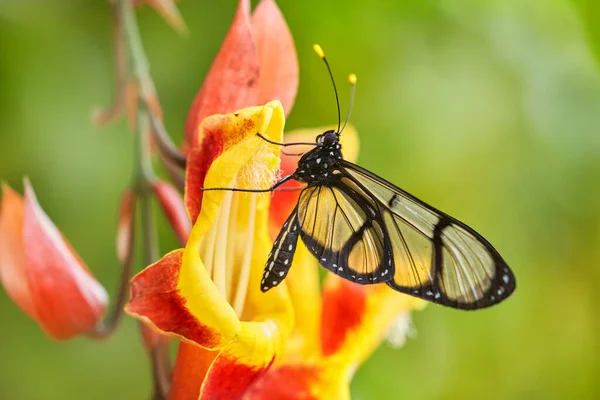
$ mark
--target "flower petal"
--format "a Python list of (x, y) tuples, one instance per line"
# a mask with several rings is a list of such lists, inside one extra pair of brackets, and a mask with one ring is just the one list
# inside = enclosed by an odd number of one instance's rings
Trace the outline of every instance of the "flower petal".
[(200, 390), (202, 384), (208, 371), (219, 352), (208, 350), (202, 348), (185, 342), (181, 342), (178, 351), (174, 368), (169, 399), (174, 400), (196, 400), (199, 398)]
[[(259, 145), (266, 145), (264, 141), (255, 135), (259, 132), (274, 141), (281, 141), (283, 127), (285, 122), (283, 110), (279, 101), (273, 101), (262, 107), (249, 107), (232, 114), (216, 115), (206, 118), (202, 123), (199, 129), (203, 137), (203, 145), (199, 148), (192, 149), (188, 157), (186, 176), (185, 203), (192, 223), (195, 223), (201, 208), (204, 196), (212, 196), (213, 200), (212, 212), (216, 212), (215, 206), (221, 203), (224, 192), (208, 192), (203, 195), (201, 188), (206, 187), (229, 187), (239, 170), (256, 151)], [(212, 166), (218, 156), (235, 144), (241, 143), (244, 139), (243, 145), (236, 150), (239, 154), (232, 158), (232, 162), (218, 162), (216, 166)], [(219, 172), (213, 176), (218, 179), (204, 182), (210, 167)], [(275, 163), (279, 163), (278, 159), (272, 158), (258, 173), (273, 167)], [(268, 145), (278, 155), (278, 146)], [(257, 182), (247, 182), (253, 185)]]
[(292, 334), (285, 347), (285, 357), (287, 362), (311, 359), (321, 353), (320, 344), (320, 321), (318, 316), (322, 307), (322, 300), (319, 273), (319, 267), (314, 257), (300, 240), (297, 246), (292, 266), (285, 280), (293, 306), (295, 318), (295, 323)]
[[(184, 251), (180, 249), (167, 254), (160, 260), (135, 276), (131, 281), (131, 298), (125, 308), (127, 313), (142, 320), (151, 326), (169, 335), (188, 342), (197, 344), (208, 349), (218, 349), (227, 344), (236, 334), (239, 329), (239, 321), (231, 309), (216, 290), (207, 276), (202, 280), (193, 282), (201, 293), (200, 297), (197, 302), (206, 301), (212, 309), (212, 318), (204, 315), (202, 319), (191, 311), (189, 301), (181, 292), (180, 285)], [(206, 271), (201, 264), (197, 269)]]
[(157, 196), (159, 203), (165, 214), (170, 225), (180, 240), (184, 244), (187, 240), (191, 228), (191, 224), (184, 205), (182, 197), (178, 190), (171, 184), (165, 181), (158, 181), (153, 184), (153, 188)]
[(124, 265), (131, 256), (133, 235), (133, 220), (135, 212), (135, 197), (134, 193), (131, 189), (127, 189), (122, 195), (120, 200), (118, 225), (116, 237), (116, 250), (118, 261)]
[[(268, 235), (268, 213), (270, 198), (269, 194), (234, 193), (230, 191), (206, 191), (201, 200), (201, 208), (184, 250), (171, 253), (158, 263), (146, 269), (132, 280), (132, 298), (125, 311), (184, 341), (220, 351), (207, 371), (206, 364), (215, 353), (201, 352), (199, 359), (192, 357), (198, 352), (187, 346), (182, 346), (175, 370), (175, 379), (172, 396), (177, 399), (197, 398), (202, 382), (206, 379), (203, 395), (215, 399), (224, 388), (215, 385), (215, 379), (235, 367), (245, 378), (227, 393), (244, 390), (271, 361), (280, 350), (283, 336), (288, 335), (292, 324), (292, 309), (285, 285), (258, 297), (260, 277), (271, 244)], [(278, 148), (255, 135), (258, 131), (271, 140), (281, 141), (284, 123), (284, 114), (280, 103), (276, 101), (261, 107), (250, 107), (228, 115), (216, 115), (207, 118), (200, 124), (208, 139), (220, 142), (217, 148), (194, 149), (191, 154), (198, 154), (202, 163), (189, 165), (186, 193), (188, 200), (200, 194), (200, 187), (226, 187), (257, 188), (270, 186), (279, 165)], [(198, 179), (200, 169), (203, 177)]]
[(281, 102), (287, 115), (290, 113), (296, 96), (298, 85), (298, 62), (293, 39), (285, 20), (274, 0), (261, 0), (253, 13), (251, 22), (258, 53), (260, 69), (260, 86), (259, 103), (264, 103), (276, 99)]
[[(2, 271), (3, 283), (11, 295), (15, 297), (17, 302), (42, 328), (50, 337), (60, 340), (88, 332), (100, 321), (107, 305), (108, 297), (104, 289), (94, 278), (83, 262), (66, 241), (41, 208), (27, 179), (25, 185), (25, 197), (21, 211), (18, 210), (19, 202), (14, 200), (14, 192), (9, 194), (9, 208), (3, 211), (3, 221), (5, 216), (14, 213), (7, 224), (12, 227), (12, 231), (4, 230), (5, 222), (0, 233), (3, 253), (5, 253), (4, 246), (13, 242), (17, 246), (7, 251), (9, 257), (2, 259)], [(19, 233), (14, 224), (18, 221), (20, 212), (22, 212), (22, 240), (5, 237)], [(21, 301), (27, 292), (23, 288), (28, 288), (29, 300)], [(14, 254), (21, 250), (24, 254)]]
[(322, 338), (322, 351), (331, 363), (344, 365), (349, 371), (353, 371), (381, 342), (389, 331), (393, 323), (399, 316), (424, 307), (426, 303), (422, 300), (396, 292), (384, 285), (359, 285), (340, 278), (333, 274), (328, 274), (323, 290), (323, 310), (321, 326)]
[(348, 378), (338, 373), (328, 365), (304, 363), (302, 364), (290, 364), (271, 368), (252, 385), (243, 398), (245, 400), (325, 400), (334, 399), (339, 400), (350, 399)]
[(246, 323), (237, 339), (228, 345), (216, 358), (208, 371), (200, 392), (200, 399), (231, 400), (240, 399), (254, 381), (269, 368), (274, 359), (276, 350), (275, 348), (281, 340), (279, 336), (279, 330), (275, 324), (266, 321), (259, 323)]
[(10, 298), (30, 317), (35, 320), (36, 316), (35, 306), (32, 300), (25, 269), (25, 252), (23, 238), (24, 201), (20, 195), (7, 185), (2, 183), (2, 201), (0, 211), (0, 278), (5, 289)]
[[(250, 0), (240, 0), (235, 17), (219, 51), (208, 73), (200, 90), (194, 100), (187, 118), (185, 133), (187, 145), (191, 149), (203, 143), (202, 131), (198, 130), (199, 126), (204, 118), (210, 115), (217, 114), (230, 113), (238, 109), (259, 103), (259, 62), (258, 55), (252, 35), (250, 23)], [(210, 141), (201, 145), (205, 147), (211, 144)]]

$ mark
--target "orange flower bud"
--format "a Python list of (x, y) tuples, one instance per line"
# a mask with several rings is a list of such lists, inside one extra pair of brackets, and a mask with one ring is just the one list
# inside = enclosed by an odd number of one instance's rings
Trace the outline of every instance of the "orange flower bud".
[(2, 283), (11, 299), (43, 329), (52, 339), (63, 340), (90, 331), (101, 319), (106, 307), (108, 299), (106, 291), (95, 279), (82, 261), (42, 209), (38, 203), (33, 189), (26, 179), (25, 184), (25, 197), (23, 198), (8, 186), (2, 184), (2, 198), (0, 218), (0, 275)]
[(173, 185), (165, 181), (158, 181), (153, 184), (153, 188), (157, 196), (159, 203), (165, 214), (170, 225), (180, 240), (182, 244), (185, 244), (189, 235), (191, 228), (191, 223), (185, 208), (182, 196)]
[(282, 14), (273, 0), (262, 0), (250, 16), (250, 0), (240, 0), (236, 14), (222, 45), (190, 109), (186, 123), (185, 134), (188, 148), (204, 145), (209, 146), (211, 141), (203, 142), (204, 138), (198, 129), (203, 119), (209, 115), (230, 113), (242, 108), (277, 100), (282, 104), (287, 116), (293, 105), (298, 85), (298, 62), (293, 39)]
[(120, 201), (119, 212), (119, 217), (116, 238), (116, 246), (117, 258), (121, 264), (125, 264), (127, 260), (131, 255), (132, 247), (132, 238), (133, 220), (135, 212), (135, 197), (132, 190), (128, 189), (123, 194)]
[(253, 35), (255, 40), (258, 53), (260, 70), (260, 84), (259, 105), (274, 100), (279, 100), (285, 111), (286, 117), (290, 112), (295, 101), (298, 85), (299, 68), (297, 56), (292, 35), (282, 14), (274, 0), (261, 0), (252, 15), (251, 22)]
[(203, 84), (194, 100), (187, 118), (185, 132), (187, 144), (192, 148), (197, 146), (202, 140), (198, 134), (198, 128), (202, 120), (208, 115), (230, 113), (242, 108), (258, 104), (259, 90), (259, 60), (250, 25), (250, 0), (240, 0), (236, 14), (219, 52), (214, 60)]

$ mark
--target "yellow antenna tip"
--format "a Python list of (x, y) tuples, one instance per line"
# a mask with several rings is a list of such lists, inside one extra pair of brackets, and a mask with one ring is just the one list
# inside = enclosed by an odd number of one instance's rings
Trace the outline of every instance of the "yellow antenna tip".
[(324, 52), (319, 44), (314, 44), (313, 47), (314, 50), (320, 58), (324, 59), (325, 57), (325, 56)]
[(355, 85), (357, 81), (357, 76), (354, 74), (350, 74), (348, 80), (351, 85)]

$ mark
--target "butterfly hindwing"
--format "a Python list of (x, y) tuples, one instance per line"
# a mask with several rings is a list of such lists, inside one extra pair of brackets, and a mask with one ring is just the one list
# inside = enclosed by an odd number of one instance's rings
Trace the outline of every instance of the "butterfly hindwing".
[(515, 288), (514, 276), (502, 258), (489, 242), (468, 226), (421, 201), (390, 183), (362, 168), (346, 161), (341, 161), (341, 173), (354, 185), (360, 186), (367, 195), (380, 207), (386, 234), (391, 242), (395, 264), (395, 273), (388, 285), (398, 291), (420, 297), (433, 302), (461, 309), (471, 309), (487, 307), (497, 303), (507, 297)]
[(264, 270), (261, 282), (261, 290), (265, 292), (276, 286), (284, 280), (288, 273), (292, 263), (296, 248), (298, 239), (299, 228), (296, 209), (295, 208), (284, 224), (278, 236), (275, 241)]
[(384, 282), (392, 278), (394, 267), (391, 246), (376, 205), (362, 194), (355, 193), (351, 188), (341, 183), (338, 177), (333, 177), (324, 185), (308, 186), (300, 195), (298, 206), (298, 219), (300, 227), (300, 235), (308, 249), (326, 269), (344, 278), (357, 283), (364, 284)]

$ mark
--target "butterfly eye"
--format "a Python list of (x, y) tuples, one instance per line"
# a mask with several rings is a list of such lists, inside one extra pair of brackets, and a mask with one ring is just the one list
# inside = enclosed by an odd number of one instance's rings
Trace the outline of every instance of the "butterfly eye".
[(320, 144), (323, 144), (324, 138), (324, 134), (321, 134), (316, 137), (316, 142)]
[(322, 140), (325, 145), (326, 143), (326, 145), (335, 143), (338, 139), (337, 133), (335, 131), (331, 130), (330, 130), (321, 135), (323, 136)]

